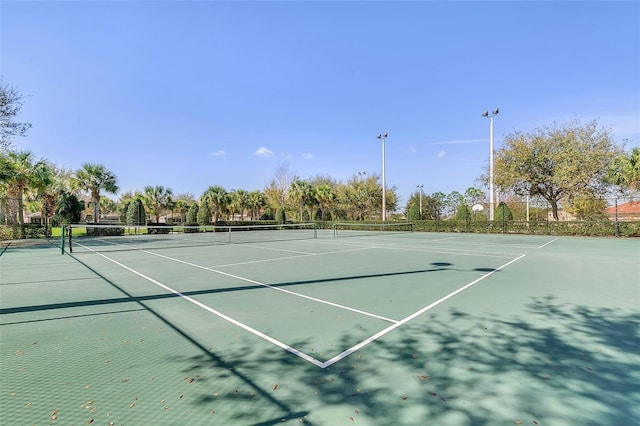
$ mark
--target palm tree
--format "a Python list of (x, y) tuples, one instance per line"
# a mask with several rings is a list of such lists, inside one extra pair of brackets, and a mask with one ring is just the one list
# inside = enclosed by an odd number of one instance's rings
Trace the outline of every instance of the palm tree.
[(336, 196), (331, 186), (326, 184), (322, 184), (315, 187), (314, 196), (320, 207), (321, 211), (321, 220), (324, 221), (325, 219), (325, 212), (327, 208), (336, 198)]
[(249, 193), (242, 189), (238, 190), (234, 190), (229, 194), (230, 202), (230, 206), (232, 215), (239, 211), (240, 215), (240, 220), (244, 220), (244, 212), (249, 206), (249, 199), (248, 201)]
[(160, 216), (163, 210), (169, 207), (172, 203), (172, 197), (173, 193), (171, 189), (160, 185), (154, 186), (146, 186), (144, 189), (143, 203), (150, 213), (154, 215), (155, 219), (155, 223), (159, 223)]
[(117, 181), (116, 176), (103, 165), (92, 163), (84, 163), (76, 173), (73, 182), (73, 186), (77, 189), (83, 191), (89, 191), (91, 195), (91, 200), (93, 204), (93, 219), (95, 223), (99, 223), (99, 211), (100, 191), (103, 190), (109, 193), (115, 194), (118, 190)]
[(221, 213), (222, 212), (226, 211), (229, 202), (228, 193), (223, 187), (219, 186), (210, 186), (203, 194), (201, 198), (201, 203), (206, 203), (210, 206), (213, 216), (213, 222), (216, 223)]
[(34, 161), (33, 154), (29, 151), (23, 151), (19, 152), (9, 151), (0, 155), (0, 181), (5, 188), (6, 192), (7, 198), (14, 198), (17, 202), (17, 221), (20, 225), (24, 225), (24, 209), (23, 196), (26, 190), (33, 187), (33, 189), (44, 186), (51, 180), (50, 169), (45, 160)]
[(302, 221), (303, 213), (303, 209), (309, 197), (310, 193), (310, 185), (305, 180), (297, 179), (291, 183), (289, 190), (289, 195), (292, 199), (298, 203), (299, 209), (299, 221)]
[(261, 209), (267, 206), (266, 196), (260, 191), (256, 190), (248, 193), (248, 203), (251, 210), (251, 220), (255, 220), (260, 218), (260, 213)]

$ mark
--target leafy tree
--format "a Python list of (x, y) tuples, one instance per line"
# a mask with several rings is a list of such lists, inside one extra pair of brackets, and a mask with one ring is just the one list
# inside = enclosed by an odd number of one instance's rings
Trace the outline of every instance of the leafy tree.
[(25, 122), (19, 122), (15, 121), (16, 117), (20, 114), (23, 104), (24, 97), (13, 87), (4, 83), (0, 76), (0, 150), (5, 150), (10, 148), (12, 138), (16, 136), (26, 136), (28, 130), (32, 127), (31, 123)]
[(182, 193), (172, 197), (173, 201), (172, 208), (172, 213), (175, 212), (179, 214), (181, 219), (181, 223), (186, 223), (186, 216), (189, 209), (195, 202), (193, 195), (189, 193)]
[(208, 205), (205, 201), (205, 203), (201, 203), (201, 205), (197, 212), (197, 220), (196, 220), (199, 225), (209, 225), (211, 222), (211, 218), (212, 214), (211, 210)]
[(155, 217), (155, 223), (160, 223), (160, 216), (165, 209), (169, 208), (172, 203), (172, 197), (173, 193), (172, 190), (161, 185), (157, 185), (153, 186), (145, 186), (144, 191), (143, 202), (148, 211)]
[(541, 196), (550, 203), (554, 219), (558, 220), (558, 202), (564, 198), (586, 193), (601, 194), (606, 190), (606, 177), (613, 161), (620, 151), (613, 143), (609, 129), (598, 128), (596, 120), (583, 125), (576, 120), (562, 125), (557, 124), (537, 129), (530, 133), (516, 132), (505, 136), (503, 147), (495, 153), (494, 182), (501, 190), (512, 191), (519, 195)]
[(465, 204), (464, 196), (457, 191), (453, 191), (447, 195), (444, 199), (444, 204), (449, 214), (454, 215), (458, 213), (458, 209), (461, 205)]
[(20, 225), (24, 225), (24, 201), (23, 196), (28, 189), (41, 187), (51, 180), (51, 170), (45, 160), (35, 160), (33, 154), (29, 151), (9, 151), (5, 153), (0, 153), (0, 186), (4, 186), (7, 198), (13, 198), (17, 200), (16, 217), (10, 218), (13, 221), (17, 221)]
[[(229, 204), (229, 197), (227, 192), (222, 186), (211, 186), (206, 189), (200, 199), (201, 209), (200, 207), (201, 212), (206, 205), (209, 212), (213, 212), (213, 223), (217, 222), (222, 212), (226, 211)], [(206, 224), (208, 224), (210, 220), (208, 217)]]
[(286, 163), (280, 163), (273, 172), (273, 175), (263, 191), (270, 206), (275, 209), (279, 207), (286, 207), (287, 203), (287, 194), (292, 182), (299, 178), (289, 172), (289, 165)]
[(57, 206), (52, 221), (55, 225), (64, 224), (76, 224), (80, 222), (82, 213), (84, 206), (77, 196), (68, 192), (64, 192), (60, 196), (57, 202)]
[(464, 198), (466, 203), (471, 206), (481, 203), (485, 198), (485, 193), (480, 189), (473, 187), (471, 187), (466, 190), (464, 194)]
[(354, 220), (365, 220), (367, 216), (377, 211), (381, 212), (382, 196), (381, 186), (379, 183), (379, 176), (374, 174), (368, 176), (365, 174), (361, 173), (351, 177), (346, 183), (338, 186), (338, 197), (339, 203), (348, 213)]
[(603, 220), (607, 219), (606, 211), (608, 204), (605, 198), (586, 195), (578, 195), (570, 198), (568, 204), (564, 208), (578, 220)]
[(455, 219), (459, 221), (467, 221), (471, 219), (471, 211), (468, 205), (462, 203), (460, 204), (459, 204), (456, 210)]
[(120, 205), (119, 218), (119, 222), (125, 224), (127, 223), (127, 212), (129, 207), (132, 202), (133, 201), (126, 201)]
[(127, 218), (126, 223), (129, 225), (146, 225), (146, 213), (143, 202), (140, 198), (135, 198), (129, 205), (127, 209)]
[(414, 202), (409, 205), (409, 206), (406, 213), (408, 222), (409, 221), (414, 221), (421, 220), (420, 216), (419, 205), (418, 205)]
[(198, 217), (199, 207), (197, 203), (194, 203), (189, 207), (186, 218), (186, 224), (190, 225), (197, 224), (198, 222)]
[(494, 213), (494, 221), (508, 221), (513, 220), (513, 215), (511, 210), (508, 205), (504, 202), (500, 202), (495, 208)]
[(619, 155), (614, 161), (612, 167), (608, 170), (607, 177), (607, 181), (612, 184), (620, 187), (622, 191), (627, 190), (635, 191), (640, 189), (640, 147), (635, 147), (628, 153)]
[(286, 223), (286, 215), (285, 210), (283, 207), (279, 207), (276, 211), (275, 218), (276, 222), (280, 224), (282, 224)]
[(77, 189), (90, 192), (91, 196), (91, 201), (93, 205), (93, 219), (94, 223), (99, 223), (100, 203), (100, 193), (103, 190), (109, 193), (116, 193), (118, 189), (116, 176), (103, 165), (92, 163), (84, 163), (76, 173), (73, 182), (73, 186)]

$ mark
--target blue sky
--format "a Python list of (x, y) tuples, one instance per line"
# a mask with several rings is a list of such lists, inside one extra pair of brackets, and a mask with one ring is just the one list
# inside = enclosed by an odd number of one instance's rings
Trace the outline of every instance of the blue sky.
[(344, 180), (359, 172), (381, 173), (381, 144), (375, 135), (386, 131), (386, 185), (397, 187), (403, 205), (419, 183), (426, 193), (461, 191), (473, 185), (489, 163), (489, 120), (481, 117), (483, 109), (501, 108), (495, 123), (496, 149), (504, 135), (578, 118), (584, 121), (595, 119), (611, 129), (617, 143), (627, 140), (627, 147), (640, 146), (640, 2), (501, 2), (265, 1), (261, 2), (177, 1), (1, 1), (0, 6), (0, 69), (5, 81), (27, 96), (21, 119), (34, 124), (27, 138), (16, 140), (16, 146), (74, 171), (84, 162), (102, 163), (116, 174), (121, 191), (142, 190), (145, 185), (163, 185), (178, 193), (190, 192), (197, 197), (211, 184), (229, 189), (262, 190), (279, 164), (287, 163), (290, 171), (305, 179), (321, 174)]

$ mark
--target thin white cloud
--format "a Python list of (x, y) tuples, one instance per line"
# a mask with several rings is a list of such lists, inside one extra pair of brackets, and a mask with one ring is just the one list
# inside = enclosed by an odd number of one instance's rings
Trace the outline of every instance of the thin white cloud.
[(417, 149), (414, 147), (412, 146), (408, 148), (407, 151), (410, 155), (416, 155), (417, 153)]
[(261, 156), (267, 158), (273, 156), (273, 151), (265, 147), (260, 147), (255, 151), (253, 155), (257, 156)]
[(310, 153), (303, 153), (302, 156), (303, 159), (309, 160), (314, 158), (314, 155)]
[(440, 150), (437, 154), (437, 158), (444, 158), (446, 155), (446, 151), (444, 150)]
[(449, 140), (439, 141), (433, 142), (429, 142), (425, 144), (429, 145), (443, 145), (464, 144), (469, 144), (482, 143), (487, 141), (486, 137), (480, 139), (471, 139)]
[(208, 156), (215, 157), (224, 157), (226, 154), (224, 150), (219, 150), (208, 154)]

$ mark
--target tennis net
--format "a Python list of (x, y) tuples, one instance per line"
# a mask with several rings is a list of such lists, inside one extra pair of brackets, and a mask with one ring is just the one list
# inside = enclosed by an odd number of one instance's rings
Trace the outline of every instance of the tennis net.
[(235, 226), (151, 226), (71, 224), (63, 227), (62, 252), (70, 253), (157, 249), (215, 245), (219, 244), (268, 242), (317, 238), (317, 229), (315, 223), (292, 224), (239, 225)]
[(413, 232), (413, 223), (409, 222), (393, 222), (371, 223), (349, 222), (342, 223), (335, 223), (333, 226), (334, 237), (341, 237), (373, 235), (382, 235), (403, 232)]

